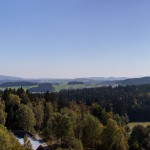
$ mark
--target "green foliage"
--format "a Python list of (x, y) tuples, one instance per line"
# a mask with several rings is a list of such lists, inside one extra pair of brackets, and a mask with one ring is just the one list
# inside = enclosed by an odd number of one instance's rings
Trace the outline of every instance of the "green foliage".
[(143, 148), (144, 149), (150, 149), (150, 138), (149, 134), (150, 136), (150, 131), (149, 127), (144, 127), (140, 125), (138, 125), (134, 127), (130, 136), (129, 142), (130, 148), (134, 150), (138, 150)]
[(83, 150), (83, 146), (81, 140), (79, 140), (74, 137), (68, 137), (66, 140), (66, 142), (69, 148), (75, 150)]
[(0, 101), (0, 124), (5, 125), (7, 115), (5, 111), (5, 105), (3, 101)]
[(129, 118), (129, 121), (136, 122), (146, 122), (150, 121), (150, 116), (146, 114), (150, 114), (150, 95), (149, 93), (150, 89), (150, 85), (135, 85), (133, 86), (120, 86), (114, 87), (112, 88), (111, 86), (107, 87), (103, 87), (86, 89), (68, 90), (63, 90), (59, 92), (59, 97), (60, 97), (69, 101), (77, 101), (77, 102), (81, 101), (87, 104), (87, 105), (91, 105), (94, 103), (99, 103), (103, 110), (108, 111), (112, 111), (116, 114), (119, 114), (120, 116), (124, 116), (127, 114)]
[(0, 150), (24, 150), (19, 143), (15, 137), (10, 133), (8, 131), (4, 126), (0, 125)]
[(102, 120), (103, 114), (104, 116), (104, 111), (101, 106), (95, 103), (93, 103), (91, 107), (91, 113), (96, 117), (100, 119), (98, 120)]
[(19, 96), (13, 94), (9, 94), (9, 104), (13, 106), (19, 106), (20, 104), (20, 100)]
[(37, 129), (41, 129), (43, 124), (44, 118), (44, 107), (42, 103), (39, 102), (35, 104), (33, 108), (34, 116), (35, 114), (36, 123), (36, 127)]
[(7, 113), (6, 125), (10, 128), (14, 128), (14, 124), (11, 124), (11, 122), (15, 122), (15, 117), (14, 115), (20, 104), (20, 99), (18, 95), (16, 95), (15, 91), (10, 89), (9, 90), (8, 92), (7, 89), (4, 93), (3, 97), (6, 99), (4, 99), (5, 103), (5, 107), (6, 105), (5, 109)]
[(26, 105), (22, 104), (22, 106), (21, 104), (17, 112), (16, 113), (16, 123), (19, 128), (30, 132), (33, 132), (34, 128), (35, 124), (36, 126), (36, 121), (34, 115), (34, 114), (31, 108), (30, 108)]
[(64, 142), (65, 141), (67, 137), (73, 136), (73, 125), (72, 118), (70, 116), (70, 112), (69, 114), (68, 110), (64, 109), (62, 109), (60, 113), (55, 113), (54, 116), (54, 133), (56, 136), (58, 140), (60, 137), (61, 141), (62, 142)]
[(50, 142), (53, 137), (54, 131), (53, 132), (54, 121), (53, 123), (54, 118), (54, 114), (52, 104), (49, 102), (47, 102), (44, 110), (44, 134), (45, 138), (50, 140)]
[(117, 122), (111, 119), (109, 119), (107, 124), (105, 128), (104, 129), (103, 135), (102, 138), (102, 149), (105, 150), (127, 150), (128, 148), (127, 140), (122, 129), (118, 127), (120, 126), (117, 125)]
[(82, 139), (84, 146), (88, 148), (96, 148), (96, 144), (97, 145), (101, 144), (101, 135), (103, 130), (103, 126), (102, 125), (99, 121), (98, 119), (93, 116), (89, 114), (89, 115), (86, 116), (83, 127), (82, 131), (83, 129)]
[(47, 102), (45, 106), (44, 113), (44, 127), (47, 127), (49, 123), (50, 122), (48, 121), (53, 119), (54, 111), (53, 113), (53, 108), (51, 102)]
[[(137, 97), (135, 98), (134, 92), (128, 94), (128, 92), (135, 90), (130, 87), (118, 87), (116, 88), (107, 87), (103, 88), (91, 89), (76, 90), (62, 91), (59, 93), (31, 93), (28, 91), (26, 92), (21, 88), (17, 90), (8, 89), (3, 92), (1, 97), (0, 97), (3, 101), (0, 102), (0, 123), (5, 124), (6, 114), (7, 113), (6, 127), (18, 130), (22, 129), (31, 132), (34, 130), (43, 137), (44, 141), (46, 139), (52, 148), (56, 149), (60, 147), (61, 149), (76, 150), (90, 149), (99, 150), (125, 150), (129, 149), (124, 128), (127, 122), (128, 118), (126, 114), (128, 110), (131, 118), (131, 112), (137, 108), (141, 109), (140, 108), (140, 103), (137, 98), (139, 93), (137, 91)], [(146, 128), (146, 136), (140, 142), (139, 137), (143, 135), (139, 132), (136, 134), (132, 132), (129, 142), (131, 148), (136, 149), (143, 148), (148, 149), (150, 139), (147, 135), (150, 133), (148, 128)], [(31, 144), (28, 139), (25, 139), (25, 149), (32, 149)], [(14, 150), (19, 150), (16, 142)], [(11, 139), (5, 144), (9, 146), (9, 142), (13, 141)], [(141, 104), (143, 109), (144, 103), (144, 99)], [(145, 104), (149, 104), (146, 99)], [(7, 135), (7, 139), (9, 139)]]
[(4, 110), (0, 110), (0, 124), (5, 125), (6, 120), (6, 116), (7, 116)]
[(0, 99), (0, 108), (1, 110), (5, 110), (5, 102)]

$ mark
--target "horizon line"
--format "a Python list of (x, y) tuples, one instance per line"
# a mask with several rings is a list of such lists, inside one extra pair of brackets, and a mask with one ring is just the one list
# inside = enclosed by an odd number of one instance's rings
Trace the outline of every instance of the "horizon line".
[(0, 74), (0, 76), (7, 77), (17, 78), (24, 79), (30, 79), (31, 81), (31, 79), (35, 80), (42, 79), (40, 80), (45, 79), (54, 79), (52, 80), (57, 79), (65, 79), (63, 80), (68, 79), (76, 79), (80, 78), (79, 79), (83, 78), (87, 79), (85, 78), (139, 78), (146, 77), (150, 77), (149, 75), (144, 75), (146, 76), (141, 75), (137, 76), (91, 76), (77, 77), (35, 77), (37, 78), (31, 77), (23, 77), (15, 75), (5, 75), (1, 74), (3, 75)]

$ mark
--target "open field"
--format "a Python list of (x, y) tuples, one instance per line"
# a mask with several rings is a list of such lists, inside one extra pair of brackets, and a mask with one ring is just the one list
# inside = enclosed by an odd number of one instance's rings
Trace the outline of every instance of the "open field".
[(128, 125), (131, 131), (135, 126), (140, 125), (141, 125), (145, 127), (150, 126), (150, 122), (132, 122), (128, 124)]
[(60, 84), (58, 85), (53, 85), (53, 87), (54, 87), (56, 92), (58, 92), (63, 89), (76, 89), (89, 88), (96, 87), (96, 85), (92, 85), (78, 84), (71, 85), (65, 84)]

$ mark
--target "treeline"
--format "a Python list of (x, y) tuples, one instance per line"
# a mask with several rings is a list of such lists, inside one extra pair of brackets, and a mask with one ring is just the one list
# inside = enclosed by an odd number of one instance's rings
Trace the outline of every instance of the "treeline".
[(143, 121), (150, 121), (150, 111), (150, 85), (137, 85), (133, 86), (126, 86), (110, 87), (91, 88), (87, 89), (68, 90), (62, 90), (59, 94), (59, 99), (62, 99), (66, 101), (66, 102), (71, 101), (77, 101), (75, 102), (81, 101), (87, 105), (91, 106), (90, 105), (95, 102), (101, 105), (103, 109), (104, 109), (109, 112), (110, 111), (112, 111), (122, 116), (128, 116), (130, 121), (136, 121), (134, 122)]
[(53, 88), (52, 83), (40, 83), (40, 85), (39, 83), (37, 87), (33, 87), (28, 89), (30, 92), (35, 92), (37, 93), (40, 92), (38, 93), (42, 92), (43, 93), (47, 91), (51, 92), (55, 91), (54, 86)]
[(16, 87), (29, 86), (33, 86), (38, 84), (36, 83), (35, 83), (24, 81), (20, 81), (16, 82), (11, 82), (1, 83), (0, 86), (1, 87), (5, 88), (10, 87)]
[(80, 84), (84, 84), (84, 82), (80, 81), (72, 81), (67, 83), (69, 84), (67, 85), (73, 85)]
[[(131, 97), (137, 96), (137, 98), (143, 97), (143, 94), (148, 97), (147, 95), (150, 89), (150, 86), (129, 86), (127, 87), (117, 87), (115, 88), (107, 87), (91, 89), (77, 90), (62, 91), (59, 93), (31, 93), (27, 90), (28, 91), (24, 91), (21, 87), (17, 90), (13, 89), (7, 89), (3, 92), (0, 93), (0, 123), (2, 127), (2, 133), (0, 129), (0, 147), (4, 146), (3, 142), (11, 146), (8, 149), (9, 150), (14, 150), (11, 140), (8, 141), (1, 136), (5, 131), (9, 134), (7, 136), (11, 138), (10, 134), (12, 134), (6, 130), (25, 130), (33, 134), (37, 133), (42, 136), (45, 141), (49, 144), (51, 150), (61, 149), (66, 150), (84, 150), (88, 149), (97, 150), (131, 150), (150, 149), (150, 140), (149, 136), (150, 132), (149, 128), (140, 129), (136, 127), (133, 129), (133, 133), (127, 126), (128, 120), (128, 112), (122, 113), (116, 111), (114, 106), (120, 107), (122, 108), (123, 103), (119, 103), (118, 104), (119, 100), (127, 104), (128, 104), (129, 100), (124, 101), (126, 97), (130, 96)], [(32, 150), (30, 142), (23, 146), (24, 147), (17, 146), (17, 150), (25, 149), (26, 150)], [(142, 99), (138, 99), (134, 105), (138, 105), (142, 108), (144, 98)], [(0, 149), (3, 150), (7, 150), (6, 148)], [(132, 98), (130, 102), (132, 105)], [(115, 104), (115, 98), (116, 99), (116, 106)], [(7, 129), (3, 127), (4, 125)], [(142, 134), (142, 139), (140, 138)]]

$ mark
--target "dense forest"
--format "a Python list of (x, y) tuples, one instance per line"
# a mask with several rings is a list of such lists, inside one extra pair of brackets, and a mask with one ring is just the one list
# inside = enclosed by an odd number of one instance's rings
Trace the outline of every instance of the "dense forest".
[(36, 83), (35, 83), (24, 81), (20, 81), (16, 82), (8, 82), (2, 83), (1, 82), (0, 87), (8, 88), (6, 87), (14, 87), (21, 86), (19, 87), (26, 86), (33, 86), (38, 84)]
[(24, 130), (34, 134), (39, 134), (48, 144), (51, 150), (87, 150), (139, 150), (143, 149), (147, 150), (150, 149), (150, 127), (135, 126), (131, 132), (127, 124), (132, 121), (150, 121), (150, 85), (138, 85), (136, 86), (130, 86), (106, 87), (85, 89), (69, 90), (63, 90), (58, 93), (53, 92), (37, 93), (32, 93), (21, 88), (17, 89), (7, 89), (0, 92), (0, 150), (32, 150), (32, 145), (26, 141), (22, 147), (15, 138), (12, 132), (15, 130)]
[(30, 92), (34, 92), (39, 93), (37, 92), (41, 93), (39, 92), (44, 92), (48, 91), (51, 92), (55, 91), (55, 90), (52, 85), (51, 83), (42, 83), (38, 84), (38, 85), (39, 86), (30, 88), (29, 89)]
[(110, 86), (109, 87), (93, 88), (88, 89), (66, 90), (60, 91), (59, 95), (59, 99), (62, 99), (66, 101), (66, 102), (70, 101), (74, 101), (78, 102), (81, 101), (87, 105), (91, 105), (92, 103), (96, 103), (100, 104), (102, 108), (108, 112), (111, 111), (122, 116), (128, 116), (130, 121), (150, 121), (150, 111), (150, 85), (135, 85), (131, 86), (127, 85), (129, 86), (118, 86), (114, 88)]
[(68, 85), (73, 85), (80, 84), (84, 84), (84, 82), (80, 81), (71, 81), (73, 82), (68, 82)]

